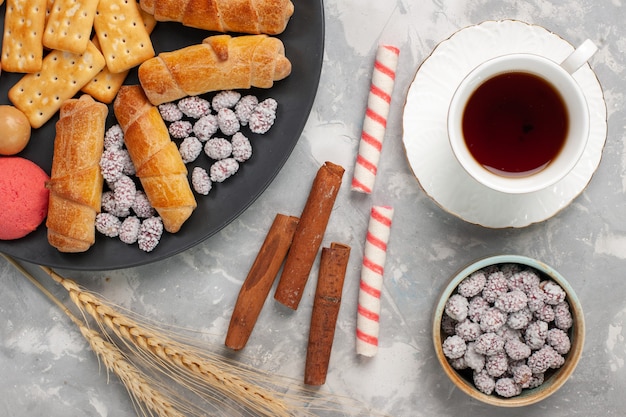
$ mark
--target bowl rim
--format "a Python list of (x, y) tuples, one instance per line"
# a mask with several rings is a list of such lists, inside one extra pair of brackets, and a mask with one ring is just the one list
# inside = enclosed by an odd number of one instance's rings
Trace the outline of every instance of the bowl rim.
[[(484, 257), (473, 261), (460, 269), (451, 276), (438, 299), (433, 313), (432, 328), (433, 344), (437, 358), (444, 371), (457, 388), (473, 398), (488, 404), (503, 407), (519, 407), (534, 404), (554, 394), (568, 379), (574, 371), (581, 357), (584, 345), (585, 331), (584, 315), (581, 304), (572, 287), (558, 271), (541, 261), (521, 255), (504, 254)], [(572, 335), (572, 344), (564, 364), (551, 375), (549, 379), (538, 387), (530, 389), (524, 389), (520, 395), (508, 398), (484, 394), (477, 389), (450, 365), (443, 353), (441, 327), (441, 320), (443, 316), (446, 302), (461, 281), (470, 274), (487, 266), (507, 263), (516, 263), (535, 268), (559, 284), (566, 293), (566, 298), (569, 304), (574, 323), (571, 329)]]

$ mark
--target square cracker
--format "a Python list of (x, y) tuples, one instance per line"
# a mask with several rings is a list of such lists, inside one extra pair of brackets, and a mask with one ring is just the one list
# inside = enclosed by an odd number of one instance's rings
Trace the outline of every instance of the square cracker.
[(9, 72), (33, 73), (40, 70), (43, 59), (43, 48), (42, 41), (45, 25), (47, 0), (7, 0), (1, 58), (2, 69)]
[(21, 78), (9, 91), (8, 96), (14, 106), (24, 112), (33, 128), (39, 128), (55, 114), (65, 100), (71, 98), (89, 81), (104, 68), (105, 64), (103, 56), (93, 43), (89, 42), (86, 51), (82, 54), (75, 54), (56, 50), (51, 52), (44, 58), (41, 71), (37, 73), (28, 74)]
[(149, 34), (143, 22), (138, 3), (134, 0), (100, 0), (94, 22), (94, 28), (99, 41), (102, 52), (105, 58), (108, 70), (113, 73), (119, 73), (130, 69), (153, 57), (155, 53)]
[(48, 48), (75, 53), (81, 53), (85, 51), (90, 38), (93, 26), (98, 0), (56, 0), (50, 10), (43, 35), (43, 45)]
[[(106, 67), (81, 89), (83, 92), (90, 95), (97, 100), (104, 103), (111, 103), (114, 99), (125, 80), (129, 72), (128, 70), (117, 73), (112, 73)], [(151, 15), (141, 10), (141, 13), (144, 24), (149, 33), (152, 32), (157, 23), (156, 19)], [(100, 50), (100, 47), (97, 36), (96, 36), (91, 40)]]

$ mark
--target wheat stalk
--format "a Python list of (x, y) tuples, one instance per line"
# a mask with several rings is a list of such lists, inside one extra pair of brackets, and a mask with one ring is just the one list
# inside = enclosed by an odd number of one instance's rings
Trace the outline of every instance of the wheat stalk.
[[(312, 410), (329, 412), (333, 415), (357, 415), (383, 416), (380, 412), (369, 409), (365, 411), (362, 405), (349, 398), (308, 390), (289, 378), (279, 378), (228, 360), (223, 356), (191, 345), (165, 335), (166, 331), (134, 319), (120, 312), (105, 300), (45, 266), (39, 267), (68, 292), (69, 297), (83, 316), (83, 322), (78, 318), (14, 259), (2, 255), (72, 319), (106, 368), (118, 375), (128, 390), (137, 412), (145, 416), (157, 415), (162, 417), (203, 416), (215, 414), (230, 416), (236, 414), (254, 416), (313, 416)], [(101, 330), (102, 335), (86, 326), (87, 315), (92, 317)], [(201, 405), (190, 399), (190, 393), (195, 394)], [(118, 343), (123, 343), (128, 353), (122, 352)]]
[(126, 360), (118, 348), (113, 344), (103, 339), (98, 332), (83, 325), (78, 325), (82, 334), (89, 343), (92, 349), (103, 362), (106, 368), (113, 371), (122, 381), (133, 399), (135, 404), (145, 404), (148, 409), (155, 411), (160, 417), (184, 417), (184, 415), (177, 411), (169, 400), (164, 397), (161, 392), (152, 387), (140, 371)]
[(78, 308), (90, 315), (100, 325), (107, 328), (119, 338), (126, 341), (130, 349), (140, 349), (139, 355), (146, 354), (163, 366), (155, 369), (163, 369), (179, 377), (179, 381), (202, 397), (219, 401), (219, 397), (213, 396), (213, 390), (218, 392), (256, 414), (279, 417), (287, 417), (293, 415), (286, 403), (273, 392), (240, 377), (242, 370), (215, 356), (206, 357), (193, 348), (170, 338), (159, 332), (154, 332), (132, 319), (120, 313), (98, 297), (82, 288), (75, 282), (61, 276), (50, 268), (41, 266), (45, 272), (68, 291), (70, 298)]
[(91, 329), (64, 305), (31, 274), (13, 259), (8, 256), (0, 254), (27, 278), (45, 295), (61, 309), (79, 329), (81, 333), (97, 356), (104, 364), (107, 370), (115, 373), (125, 386), (132, 398), (135, 405), (142, 414), (147, 415), (157, 414), (162, 417), (185, 417), (173, 407), (172, 403), (150, 384), (143, 373), (126, 360), (124, 356), (117, 346), (106, 340), (96, 331)]

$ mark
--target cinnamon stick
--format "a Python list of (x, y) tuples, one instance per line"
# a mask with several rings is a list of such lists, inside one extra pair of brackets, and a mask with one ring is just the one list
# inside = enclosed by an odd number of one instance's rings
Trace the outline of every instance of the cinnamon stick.
[(279, 302), (292, 309), (297, 309), (310, 272), (323, 238), (337, 194), (339, 190), (344, 172), (344, 167), (326, 161), (323, 166), (319, 169), (313, 183), (294, 236), (274, 297)]
[(296, 217), (277, 214), (272, 224), (252, 266), (240, 290), (238, 297), (230, 322), (225, 342), (226, 346), (236, 350), (242, 349), (246, 344), (252, 331), (275, 278), (282, 264), (289, 249), (299, 219)]
[(304, 383), (308, 385), (323, 385), (326, 379), (335, 331), (336, 323), (341, 302), (343, 285), (351, 247), (343, 244), (333, 242), (330, 247), (322, 249), (318, 280), (312, 313), (306, 359)]

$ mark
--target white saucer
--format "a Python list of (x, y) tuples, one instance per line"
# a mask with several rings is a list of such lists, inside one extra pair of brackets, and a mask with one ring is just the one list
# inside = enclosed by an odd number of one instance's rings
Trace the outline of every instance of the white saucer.
[(448, 141), (446, 123), (448, 107), (456, 87), (473, 68), (483, 61), (505, 53), (524, 52), (540, 54), (561, 62), (574, 50), (573, 46), (558, 36), (541, 27), (513, 20), (489, 21), (463, 29), (439, 44), (419, 68), (408, 92), (403, 117), (403, 140), (409, 164), (420, 185), (427, 195), (446, 211), (468, 222), (492, 228), (523, 227), (548, 219), (572, 202), (586, 187), (599, 164), (607, 133), (606, 109), (601, 86), (591, 67), (587, 63), (573, 75), (584, 91), (590, 111), (590, 135), (587, 147), (580, 161), (568, 176), (550, 188), (527, 194), (510, 195), (492, 190), (478, 183), (466, 173), (454, 157)]

